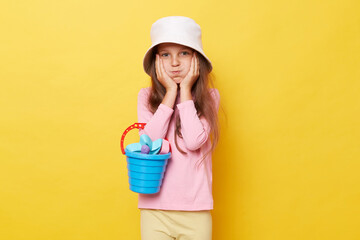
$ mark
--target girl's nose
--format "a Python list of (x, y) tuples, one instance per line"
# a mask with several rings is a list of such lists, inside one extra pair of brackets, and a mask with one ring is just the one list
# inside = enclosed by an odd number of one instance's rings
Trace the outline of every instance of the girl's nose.
[(171, 65), (174, 66), (176, 66), (180, 64), (180, 63), (179, 59), (175, 56), (176, 57), (172, 57), (171, 61)]

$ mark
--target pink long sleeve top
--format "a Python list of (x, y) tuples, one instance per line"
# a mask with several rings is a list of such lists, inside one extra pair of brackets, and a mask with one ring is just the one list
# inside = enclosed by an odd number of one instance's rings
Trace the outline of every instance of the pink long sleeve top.
[[(188, 100), (180, 103), (180, 96), (178, 95), (173, 109), (161, 103), (154, 114), (148, 109), (148, 97), (150, 93), (150, 88), (142, 88), (138, 95), (138, 122), (143, 123), (147, 123), (144, 129), (139, 131), (139, 134), (146, 134), (153, 140), (166, 138), (170, 142), (172, 155), (168, 162), (160, 192), (153, 194), (138, 194), (138, 208), (143, 209), (156, 209), (167, 210), (190, 211), (213, 210), (212, 181), (212, 163), (211, 154), (208, 154), (203, 163), (198, 167), (197, 161), (211, 148), (210, 133), (210, 128), (208, 122), (202, 117), (199, 118), (193, 100)], [(176, 147), (174, 137), (176, 115), (180, 115), (181, 125), (181, 131), (183, 138), (177, 137), (178, 146), (188, 154), (182, 154)], [(219, 93), (217, 89), (209, 89), (215, 101), (217, 111), (219, 106)]]

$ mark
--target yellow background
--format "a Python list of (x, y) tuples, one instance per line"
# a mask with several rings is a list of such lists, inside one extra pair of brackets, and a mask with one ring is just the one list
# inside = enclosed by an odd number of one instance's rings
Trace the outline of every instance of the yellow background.
[[(359, 122), (360, 100), (360, 3), (356, 0), (310, 0), (198, 1), (188, 0), (176, 1), (83, 1), (22, 0), (18, 1), (1, 1), (0, 6), (0, 201), (0, 240), (48, 240), (139, 239), (139, 211), (137, 207), (137, 195), (129, 190), (125, 157), (120, 153), (119, 140), (123, 131), (137, 119), (136, 110), (137, 94), (140, 88), (149, 86), (149, 78), (143, 71), (142, 58), (150, 43), (150, 25), (160, 17), (172, 15), (184, 15), (192, 18), (202, 27), (204, 49), (214, 65), (215, 84), (220, 92), (224, 112), (220, 112), (222, 136), (213, 158), (214, 192), (214, 239), (269, 240), (317, 240), (360, 239), (359, 223), (360, 219), (360, 131)], [(126, 144), (138, 141), (137, 131), (127, 136)]]

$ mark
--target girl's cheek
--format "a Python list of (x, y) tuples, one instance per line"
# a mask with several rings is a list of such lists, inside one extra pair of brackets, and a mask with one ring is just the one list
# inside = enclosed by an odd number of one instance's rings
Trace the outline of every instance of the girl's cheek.
[(169, 65), (167, 60), (165, 59), (161, 60), (163, 61), (163, 65), (165, 69), (168, 69), (168, 65)]
[(167, 64), (165, 67), (166, 70), (169, 75), (171, 72), (171, 68), (172, 70), (171, 64)]
[(187, 72), (190, 70), (191, 64), (189, 62), (186, 66)]

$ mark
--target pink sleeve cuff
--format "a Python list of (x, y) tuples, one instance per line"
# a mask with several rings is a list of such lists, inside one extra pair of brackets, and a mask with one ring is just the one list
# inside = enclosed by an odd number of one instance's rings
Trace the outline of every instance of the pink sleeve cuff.
[(181, 110), (190, 106), (191, 108), (191, 106), (195, 107), (194, 101), (192, 100), (187, 100), (181, 103), (177, 104), (177, 108), (180, 110)]
[(166, 105), (161, 103), (158, 108), (159, 109), (163, 111), (166, 115), (172, 115), (172, 114), (174, 111), (175, 110)]

